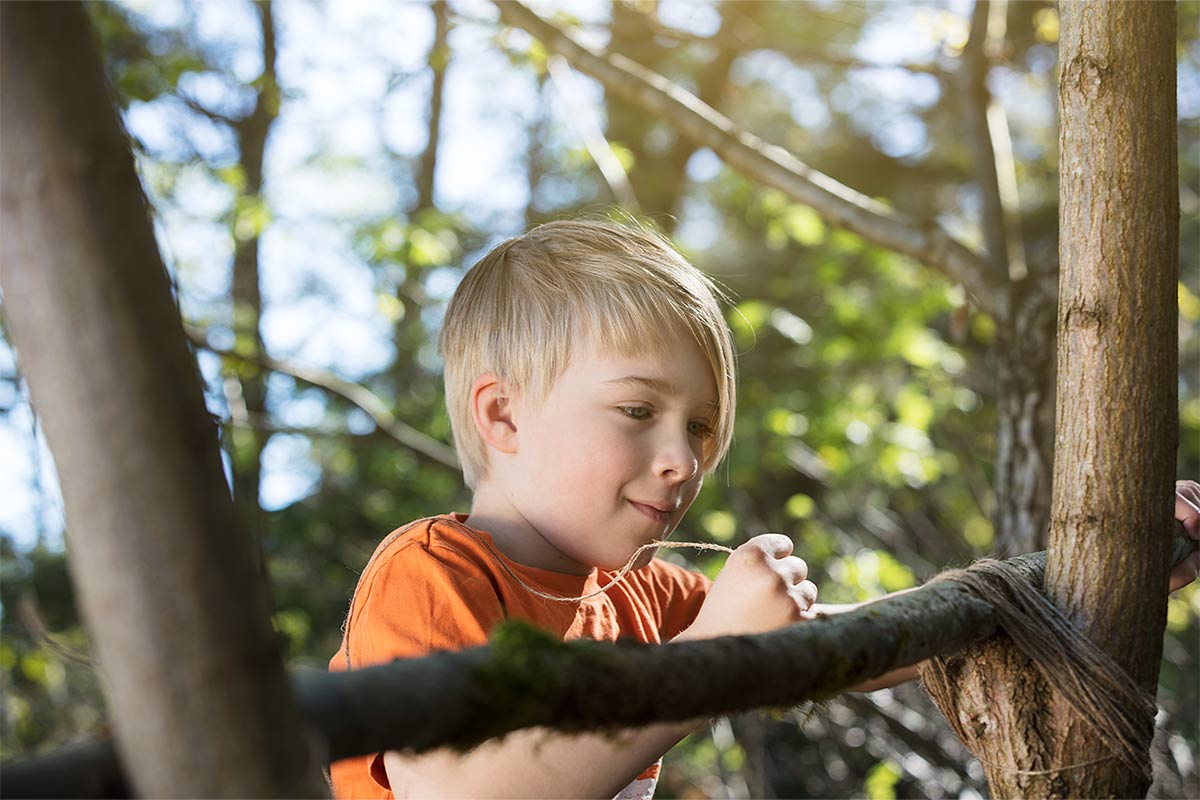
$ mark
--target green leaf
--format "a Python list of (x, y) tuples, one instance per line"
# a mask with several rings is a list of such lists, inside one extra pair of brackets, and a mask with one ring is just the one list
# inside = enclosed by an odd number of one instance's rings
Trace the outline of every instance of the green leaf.
[(815, 509), (815, 502), (810, 496), (801, 493), (791, 496), (786, 503), (785, 507), (785, 511), (789, 517), (796, 519), (804, 519), (809, 517)]
[(727, 511), (715, 510), (705, 513), (701, 518), (701, 525), (714, 539), (720, 542), (728, 542), (733, 538), (737, 530), (737, 521), (733, 514)]
[(783, 224), (788, 235), (798, 243), (802, 245), (811, 247), (821, 243), (825, 240), (826, 228), (823, 221), (818, 213), (810, 207), (801, 205), (793, 205), (788, 208), (783, 217)]
[(890, 759), (879, 763), (869, 771), (864, 782), (864, 791), (869, 800), (896, 800), (896, 786), (902, 774), (898, 765)]

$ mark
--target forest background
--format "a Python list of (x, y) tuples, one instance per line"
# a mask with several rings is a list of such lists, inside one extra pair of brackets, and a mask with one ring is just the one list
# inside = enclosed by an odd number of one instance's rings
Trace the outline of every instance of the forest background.
[[(409, 519), (467, 506), (448, 442), (435, 340), (441, 312), (461, 273), (491, 244), (540, 221), (623, 206), (654, 221), (736, 296), (729, 317), (739, 344), (742, 393), (734, 453), (702, 494), (678, 535), (732, 544), (767, 529), (791, 533), (830, 601), (865, 599), (1014, 543), (997, 534), (997, 322), (942, 274), (837, 226), (680, 136), (672, 123), (629, 106), (501, 21), (490, 3), (320, 4), (306, 1), (89, 4), (155, 215), (158, 235), (205, 376), (209, 409), (220, 421), (232, 489), (258, 541), (274, 592), (274, 620), (294, 666), (321, 668), (335, 649), (354, 579), (381, 535)], [(1040, 2), (985, 5), (986, 36), (973, 36), (974, 3), (664, 2), (535, 4), (540, 14), (671, 79), (752, 132), (845, 184), (984, 250), (989, 214), (978, 167), (979, 110), (985, 111), (1005, 212), (1009, 268), (1053, 273), (1057, 256), (1056, 10)], [(100, 727), (104, 708), (66, 575), (67, 533), (54, 473), (12, 351), (0, 341), (0, 669), (0, 745), (4, 758), (51, 749)], [(738, 715), (688, 739), (668, 760), (658, 796), (979, 796), (983, 777), (915, 686), (787, 713)], [(1179, 477), (1200, 475), (1200, 136), (1200, 3), (1180, 3), (1178, 30), (1181, 222)], [(1160, 693), (1157, 796), (1200, 795), (1197, 754), (1200, 590), (1191, 587), (1170, 600)], [(712, 575), (722, 560), (670, 553)]]

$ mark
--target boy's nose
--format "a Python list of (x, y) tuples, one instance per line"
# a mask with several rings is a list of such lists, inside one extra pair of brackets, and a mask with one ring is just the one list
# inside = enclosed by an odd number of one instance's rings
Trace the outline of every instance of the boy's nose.
[(695, 477), (699, 470), (699, 462), (697, 454), (693, 450), (689, 438), (685, 435), (681, 440), (673, 436), (670, 441), (665, 441), (658, 451), (655, 464), (655, 473), (665, 480), (674, 483), (683, 483)]

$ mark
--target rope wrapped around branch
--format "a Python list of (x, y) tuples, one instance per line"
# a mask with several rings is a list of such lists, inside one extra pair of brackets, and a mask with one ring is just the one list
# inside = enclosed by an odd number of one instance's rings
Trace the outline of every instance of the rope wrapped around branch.
[[(1020, 651), (1035, 663), (1048, 684), (1092, 726), (1106, 750), (1131, 770), (1149, 779), (1152, 769), (1148, 754), (1156, 708), (1154, 696), (1138, 687), (1118, 663), (1092, 643), (1043, 592), (1044, 563), (1014, 559), (1007, 562), (984, 558), (965, 569), (943, 572), (930, 582), (953, 581), (964, 586), (994, 608), (999, 624)], [(923, 684), (961, 741), (974, 751), (979, 737), (967, 728), (959, 711), (959, 687), (950, 665), (953, 655), (933, 657), (919, 666)]]

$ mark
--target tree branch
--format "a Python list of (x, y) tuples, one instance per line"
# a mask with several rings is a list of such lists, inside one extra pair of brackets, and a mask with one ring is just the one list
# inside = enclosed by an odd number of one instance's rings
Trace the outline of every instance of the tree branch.
[(240, 121), (206, 107), (194, 98), (180, 90), (177, 90), (176, 94), (179, 100), (190, 110), (206, 118), (210, 121), (216, 124), (227, 126), (231, 128), (236, 128)]
[(554, 87), (562, 99), (572, 123), (618, 204), (634, 213), (640, 213), (640, 206), (623, 166), (605, 135), (593, 110), (584, 102), (568, 61), (559, 55), (552, 55), (547, 62), (547, 69)]
[(794, 201), (811, 206), (831, 225), (848, 229), (875, 244), (909, 256), (943, 272), (947, 277), (962, 284), (980, 308), (1000, 319), (1007, 315), (1007, 296), (1004, 285), (994, 279), (981, 256), (956, 239), (934, 220), (917, 221), (853, 190), (801, 162), (787, 151), (738, 128), (732, 121), (675, 84), (619, 54), (594, 50), (542, 19), (516, 0), (497, 3), (503, 21), (527, 31), (552, 51), (565, 57), (577, 68), (593, 76), (608, 89), (648, 112), (666, 119), (681, 132), (713, 150), (731, 166), (759, 182), (782, 191)]
[(790, 42), (776, 41), (767, 36), (760, 25), (743, 26), (731, 31), (720, 31), (710, 36), (700, 35), (666, 25), (660, 19), (634, 6), (635, 10), (644, 18), (646, 26), (652, 30), (655, 35), (679, 44), (694, 44), (726, 50), (731, 48), (743, 52), (766, 49), (776, 52), (796, 62), (817, 62), (844, 69), (898, 69), (919, 74), (928, 74), (940, 79), (947, 77), (946, 70), (939, 64), (932, 62), (914, 62), (910, 61), (887, 63), (866, 61), (846, 49), (837, 50), (826, 48), (820, 49), (799, 47)]
[(195, 326), (185, 324), (185, 333), (194, 344), (222, 357), (255, 364), (293, 377), (342, 397), (367, 413), (381, 430), (403, 445), (452, 469), (460, 468), (457, 456), (452, 448), (396, 418), (381, 398), (360, 384), (345, 380), (327, 371), (281, 361), (265, 354), (247, 355), (229, 349), (217, 347), (209, 342), (205, 331)]
[(64, 660), (94, 668), (95, 664), (89, 656), (66, 644), (50, 632), (42, 616), (36, 594), (30, 589), (25, 589), (18, 599), (17, 616), (33, 639), (43, 648), (57, 655)]
[[(347, 672), (293, 672), (292, 686), (312, 728), (324, 735), (329, 761), (393, 749), (421, 752), (444, 746), (465, 749), (522, 728), (543, 727), (566, 732), (625, 729), (660, 721), (697, 719), (760, 707), (784, 707), (833, 695), (892, 670), (963, 649), (997, 632), (994, 607), (954, 580), (943, 580), (845, 612), (799, 623), (769, 633), (658, 645), (614, 644), (583, 640), (565, 642), (520, 622), (498, 630), (488, 646), (409, 659)], [(83, 786), (120, 786), (119, 767), (109, 744), (92, 742), (73, 760), (64, 752), (4, 765), (0, 797), (83, 797)], [(1045, 572), (1046, 552), (1018, 556), (1006, 562), (1040, 586)], [(1195, 545), (1176, 523), (1173, 562), (1181, 560)], [(44, 786), (37, 782), (53, 761), (55, 781)]]

